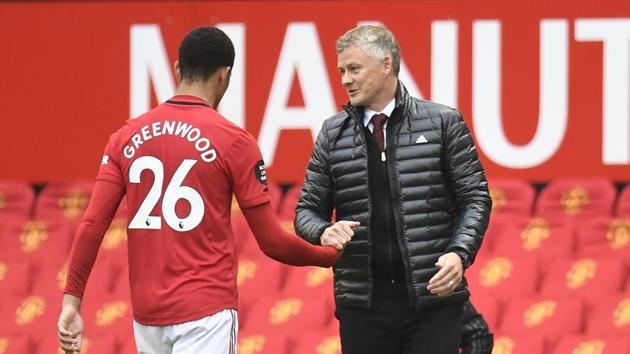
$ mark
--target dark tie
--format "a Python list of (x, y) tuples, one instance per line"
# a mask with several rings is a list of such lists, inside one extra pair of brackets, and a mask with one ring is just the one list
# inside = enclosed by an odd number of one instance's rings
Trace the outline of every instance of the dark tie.
[(373, 125), (373, 134), (379, 147), (381, 151), (384, 151), (384, 132), (383, 128), (388, 118), (387, 115), (380, 113), (381, 114), (376, 114), (372, 116), (371, 121)]

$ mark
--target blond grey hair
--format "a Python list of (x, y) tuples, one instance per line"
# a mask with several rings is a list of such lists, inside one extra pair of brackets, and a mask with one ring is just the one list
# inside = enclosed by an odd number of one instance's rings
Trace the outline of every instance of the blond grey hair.
[(391, 32), (384, 27), (371, 25), (361, 25), (348, 31), (336, 40), (336, 50), (338, 54), (350, 47), (357, 46), (363, 49), (367, 54), (381, 60), (383, 60), (387, 55), (391, 56), (394, 73), (398, 75), (400, 68), (400, 49), (397, 41)]

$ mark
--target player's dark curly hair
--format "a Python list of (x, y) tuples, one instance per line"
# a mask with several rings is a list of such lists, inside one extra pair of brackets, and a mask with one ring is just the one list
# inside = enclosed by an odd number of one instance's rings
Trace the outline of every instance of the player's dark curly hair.
[(232, 67), (234, 63), (235, 52), (233, 44), (229, 37), (222, 31), (215, 27), (200, 27), (193, 30), (185, 36), (179, 48), (179, 64), (181, 80), (191, 82), (206, 80), (221, 67), (228, 66)]

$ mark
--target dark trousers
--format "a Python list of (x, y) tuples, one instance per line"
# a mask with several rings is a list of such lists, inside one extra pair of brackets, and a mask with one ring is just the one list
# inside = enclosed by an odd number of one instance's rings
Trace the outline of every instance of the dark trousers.
[(432, 307), (417, 311), (410, 306), (406, 299), (374, 298), (372, 308), (368, 309), (353, 307), (337, 307), (336, 316), (340, 323), (340, 334), (343, 354), (457, 354), (459, 349), (461, 337), (462, 304), (450, 304)]

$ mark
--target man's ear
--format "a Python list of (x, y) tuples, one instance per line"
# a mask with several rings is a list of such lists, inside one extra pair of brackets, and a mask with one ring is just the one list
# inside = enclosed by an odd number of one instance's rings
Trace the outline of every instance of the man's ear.
[(386, 76), (387, 75), (393, 71), (393, 62), (391, 56), (387, 55), (383, 60), (383, 72)]
[(179, 85), (181, 79), (180, 72), (179, 61), (176, 61), (174, 64), (174, 69), (176, 80), (176, 81)]

